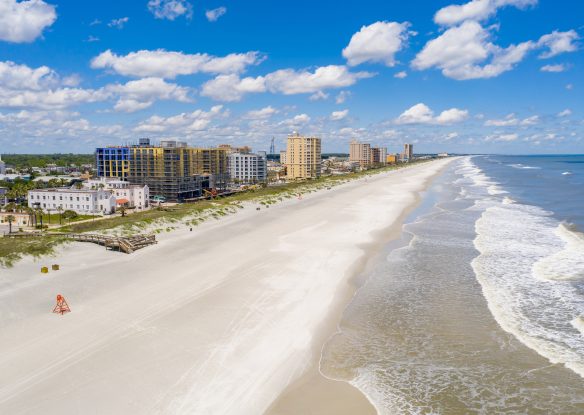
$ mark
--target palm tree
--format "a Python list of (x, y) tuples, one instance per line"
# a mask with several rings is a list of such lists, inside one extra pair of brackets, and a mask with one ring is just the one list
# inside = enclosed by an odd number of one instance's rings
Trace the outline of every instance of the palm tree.
[(41, 231), (43, 230), (43, 209), (41, 207), (37, 207), (36, 209), (35, 207), (35, 212), (40, 215), (40, 219)]
[(6, 218), (8, 222), (9, 226), (9, 234), (12, 233), (12, 223), (16, 220), (15, 216), (11, 215), (8, 215)]
[(29, 217), (28, 222), (29, 226), (33, 226), (37, 224), (35, 222), (34, 209), (30, 208), (31, 207), (27, 207), (23, 210), (25, 210)]
[(59, 223), (61, 226), (62, 222), (62, 214), (63, 210), (62, 206), (58, 206), (57, 209), (57, 210), (59, 214)]

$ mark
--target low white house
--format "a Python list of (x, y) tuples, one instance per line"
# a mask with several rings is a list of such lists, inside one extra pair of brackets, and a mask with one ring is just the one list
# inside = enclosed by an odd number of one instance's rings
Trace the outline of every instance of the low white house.
[(116, 198), (110, 191), (102, 190), (83, 189), (61, 188), (52, 188), (50, 189), (42, 189), (30, 190), (28, 193), (28, 206), (34, 208), (39, 207), (46, 211), (57, 211), (60, 207), (63, 211), (72, 210), (79, 214), (110, 214), (115, 212), (116, 206)]
[(83, 183), (84, 188), (88, 189), (99, 190), (97, 189), (108, 191), (116, 197), (118, 206), (122, 205), (139, 210), (143, 210), (149, 208), (149, 189), (147, 185), (134, 185), (129, 182), (117, 179), (109, 178), (99, 178), (97, 179), (90, 179), (84, 182)]

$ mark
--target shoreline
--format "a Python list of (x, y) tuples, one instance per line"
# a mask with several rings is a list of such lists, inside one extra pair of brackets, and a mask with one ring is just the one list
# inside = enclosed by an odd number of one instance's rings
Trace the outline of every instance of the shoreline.
[[(28, 259), (5, 271), (0, 279), (0, 326), (7, 335), (0, 339), (0, 385), (0, 410), (42, 411), (47, 414), (75, 413), (80, 406), (90, 406), (100, 413), (262, 413), (314, 363), (314, 348), (325, 334), (322, 327), (342, 299), (338, 294), (355, 284), (347, 270), (357, 271), (365, 249), (376, 242), (378, 229), (386, 229), (403, 215), (406, 207), (417, 201), (415, 194), (425, 188), (424, 182), (437, 175), (450, 160), (443, 160), (371, 176), (307, 195), (301, 200), (288, 200), (257, 213), (253, 204), (233, 215), (199, 225), (194, 233), (183, 227), (162, 235), (158, 245), (128, 255), (111, 253), (90, 244), (71, 244), (58, 251), (55, 258)], [(50, 314), (55, 293), (64, 294), (73, 312), (61, 318)], [(39, 277), (40, 263), (59, 263), (62, 270)]]
[(357, 413), (361, 415), (377, 414), (378, 410), (366, 394), (347, 380), (330, 378), (322, 373), (320, 367), (322, 352), (329, 340), (340, 332), (340, 326), (345, 310), (349, 306), (361, 287), (366, 281), (366, 275), (375, 262), (376, 258), (387, 244), (398, 239), (402, 236), (402, 228), (406, 219), (422, 202), (423, 194), (429, 187), (435, 178), (440, 176), (449, 163), (424, 181), (421, 189), (416, 192), (415, 201), (403, 209), (402, 214), (387, 228), (375, 232), (374, 240), (370, 243), (362, 246), (363, 252), (362, 256), (352, 269), (347, 272), (346, 287), (339, 287), (339, 293), (327, 316), (318, 330), (320, 340), (316, 341), (313, 349), (314, 355), (311, 366), (297, 379), (288, 386), (268, 408), (265, 415), (293, 415), (303, 413), (307, 413), (323, 415), (352, 415)]

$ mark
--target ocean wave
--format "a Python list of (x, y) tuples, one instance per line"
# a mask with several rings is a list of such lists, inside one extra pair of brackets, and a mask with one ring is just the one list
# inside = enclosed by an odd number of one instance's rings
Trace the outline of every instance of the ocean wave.
[(478, 204), (486, 208), (475, 224), (476, 237), (473, 243), (480, 254), (471, 263), (491, 312), (501, 327), (553, 363), (561, 363), (584, 378), (584, 338), (580, 329), (574, 325), (574, 320), (584, 315), (584, 298), (577, 292), (573, 281), (583, 277), (584, 265), (584, 237), (555, 220), (550, 213), (538, 207), (514, 203), (492, 200)]
[(576, 318), (571, 322), (574, 327), (575, 328), (582, 333), (583, 337), (584, 335), (584, 316), (580, 316)]
[(541, 167), (529, 166), (518, 163), (516, 164), (510, 164), (507, 166), (512, 167), (518, 169), (541, 169)]
[[(505, 194), (509, 193), (501, 188), (500, 184), (494, 181), (489, 177), (487, 176), (473, 163), (471, 158), (465, 158), (461, 164), (462, 167), (456, 170), (456, 173), (462, 175), (466, 179), (470, 180), (474, 186), (486, 189), (489, 195), (494, 196)], [(464, 181), (458, 182), (463, 183)]]
[(562, 175), (572, 175), (573, 173), (569, 171), (565, 171), (567, 172), (563, 172)]
[(533, 274), (542, 280), (552, 280), (550, 281), (584, 279), (584, 235), (571, 230), (564, 224), (561, 224), (553, 231), (563, 243), (558, 243), (558, 251), (536, 262), (533, 267)]

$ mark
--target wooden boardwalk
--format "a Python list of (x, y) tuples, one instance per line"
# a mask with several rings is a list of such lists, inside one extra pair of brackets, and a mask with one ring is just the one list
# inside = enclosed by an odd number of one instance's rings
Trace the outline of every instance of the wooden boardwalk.
[(18, 233), (7, 234), (6, 237), (41, 237), (52, 236), (61, 237), (74, 240), (81, 242), (89, 242), (98, 244), (103, 246), (107, 249), (116, 250), (130, 254), (137, 250), (153, 244), (157, 243), (155, 235), (137, 235), (126, 237), (111, 236), (107, 235), (91, 234), (62, 233), (52, 232), (39, 232), (31, 233), (24, 232)]

